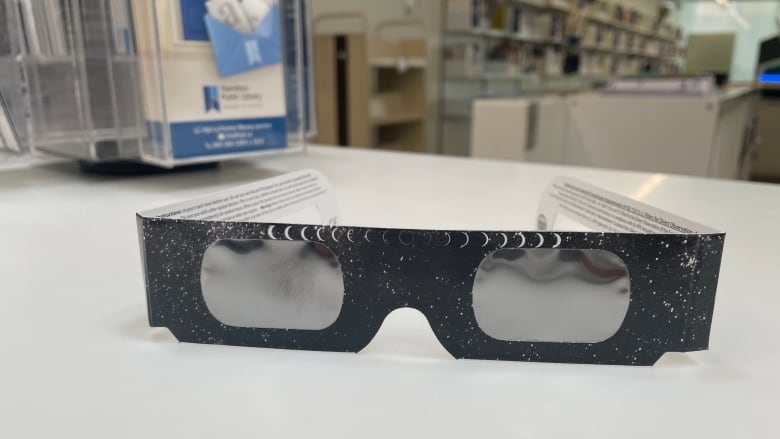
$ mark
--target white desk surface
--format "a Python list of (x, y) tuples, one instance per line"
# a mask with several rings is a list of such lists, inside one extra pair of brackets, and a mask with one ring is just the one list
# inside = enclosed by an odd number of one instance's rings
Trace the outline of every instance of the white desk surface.
[[(777, 437), (780, 401), (780, 186), (581, 169), (315, 148), (308, 155), (274, 158), (255, 163), (233, 163), (214, 171), (140, 178), (105, 178), (82, 176), (71, 163), (0, 174), (0, 230), (3, 248), (0, 267), (0, 427), (1, 438), (275, 438), (279, 437), (440, 438), (538, 438)], [(467, 361), (454, 361), (438, 344), (422, 315), (406, 310), (391, 315), (375, 341), (360, 355), (301, 352), (178, 344), (166, 330), (148, 328), (134, 213), (306, 166), (321, 170), (338, 190), (346, 224), (404, 227), (502, 229), (533, 228), (537, 199), (547, 182), (559, 174), (585, 179), (728, 232), (710, 351), (667, 356), (655, 368), (637, 368)]]

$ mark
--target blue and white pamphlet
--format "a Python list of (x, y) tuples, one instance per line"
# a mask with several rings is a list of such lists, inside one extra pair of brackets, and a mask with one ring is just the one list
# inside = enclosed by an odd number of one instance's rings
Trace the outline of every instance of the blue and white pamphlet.
[[(152, 144), (163, 150), (170, 144), (174, 160), (181, 161), (222, 158), (228, 156), (288, 147), (287, 106), (285, 92), (285, 67), (283, 61), (282, 19), (278, 0), (158, 0), (154, 2), (134, 1), (135, 24), (137, 29), (156, 22), (150, 18), (155, 11), (159, 45), (138, 43), (145, 93), (145, 108)], [(159, 53), (159, 58), (144, 56), (144, 45), (146, 50)]]

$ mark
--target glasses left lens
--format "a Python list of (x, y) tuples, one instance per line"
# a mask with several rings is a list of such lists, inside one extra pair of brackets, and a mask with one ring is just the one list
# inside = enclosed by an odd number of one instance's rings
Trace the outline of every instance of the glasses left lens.
[(340, 315), (344, 296), (344, 285), (341, 267), (332, 251), (326, 246), (315, 243), (263, 240), (222, 240), (211, 246), (205, 253), (202, 266), (201, 283), (203, 297), (211, 314), (224, 325), (235, 327), (266, 329), (323, 330), (334, 324)]

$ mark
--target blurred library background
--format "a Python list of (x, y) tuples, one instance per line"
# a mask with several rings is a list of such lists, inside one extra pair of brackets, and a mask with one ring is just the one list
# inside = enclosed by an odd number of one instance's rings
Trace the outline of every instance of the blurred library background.
[(320, 143), (494, 159), (591, 166), (727, 178), (780, 178), (780, 138), (773, 128), (780, 113), (776, 112), (773, 69), (780, 64), (780, 2), (774, 1), (435, 0), (401, 1), (316, 0), (312, 4), (313, 34)]
[[(7, 31), (0, 33), (0, 167), (11, 168), (64, 158), (91, 164), (137, 162), (167, 168), (288, 151), (303, 151), (307, 144), (666, 173), (730, 179), (780, 180), (780, 133), (775, 122), (780, 115), (780, 1), (681, 0), (296, 0), (153, 1), (103, 0), (1, 0), (0, 21)], [(209, 129), (183, 135), (182, 122), (193, 120), (187, 108), (200, 107), (205, 92), (207, 119), (214, 124), (227, 119), (220, 99), (253, 95), (246, 86), (231, 82), (237, 66), (220, 65), (217, 73), (210, 59), (230, 56), (214, 49), (215, 24), (203, 23), (199, 13), (174, 19), (190, 3), (203, 11), (243, 4), (248, 18), (262, 29), (262, 18), (277, 5), (282, 45), (274, 54), (283, 64), (277, 87), (240, 120), (268, 120), (274, 128), (245, 143)], [(198, 78), (175, 73), (203, 71), (227, 79), (225, 85), (213, 78), (189, 88)], [(205, 131), (218, 139), (194, 147), (177, 143), (196, 142)], [(238, 93), (211, 96), (221, 88)], [(272, 115), (269, 102), (282, 108)], [(224, 39), (225, 48), (239, 40)], [(242, 23), (228, 23), (238, 30)]]

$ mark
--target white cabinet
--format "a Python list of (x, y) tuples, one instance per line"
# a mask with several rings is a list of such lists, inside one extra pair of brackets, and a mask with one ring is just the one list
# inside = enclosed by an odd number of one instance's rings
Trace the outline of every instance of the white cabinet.
[(569, 118), (567, 133), (566, 164), (618, 169), (734, 179), (747, 177), (744, 172), (753, 124), (756, 96), (747, 89), (740, 89), (703, 96), (669, 96), (615, 95), (592, 93), (573, 95), (568, 98)]
[(563, 163), (565, 158), (566, 124), (568, 117), (565, 97), (551, 95), (537, 98), (483, 99), (475, 100), (473, 106), (471, 153), (474, 157), (493, 159), (550, 163)]
[(734, 89), (703, 96), (614, 95), (599, 93), (581, 93), (568, 96), (488, 101), (478, 101), (474, 107), (472, 145), (472, 155), (481, 158), (504, 159), (708, 177), (736, 179), (747, 178), (754, 135), (757, 95), (748, 89)]
[(752, 174), (756, 179), (777, 181), (780, 177), (780, 122), (780, 100), (776, 97), (763, 97), (758, 107), (759, 121), (759, 128), (761, 139), (760, 145), (758, 145), (752, 170)]

